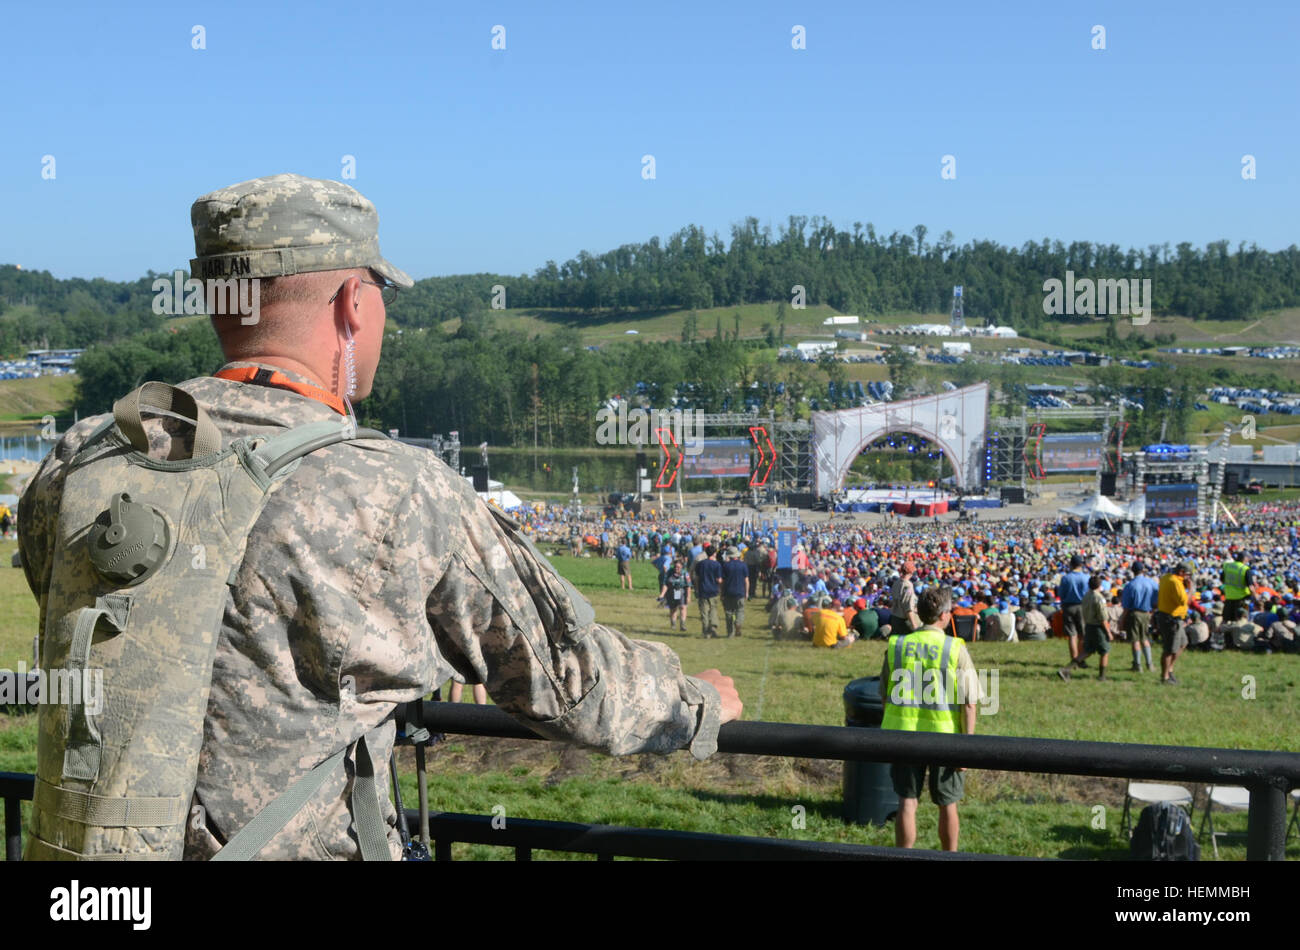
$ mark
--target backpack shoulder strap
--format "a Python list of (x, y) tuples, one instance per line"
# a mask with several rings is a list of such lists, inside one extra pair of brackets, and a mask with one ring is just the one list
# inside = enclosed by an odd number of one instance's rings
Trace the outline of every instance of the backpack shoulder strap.
[[(343, 762), (346, 750), (339, 750), (314, 768), (273, 800), (247, 825), (232, 837), (211, 860), (216, 861), (250, 861), (301, 810), (329, 776)], [(381, 785), (377, 779), (376, 769), (364, 737), (356, 743), (356, 772), (352, 793), (353, 815), (361, 854), (364, 861), (383, 861), (392, 858), (388, 848), (386, 827), (379, 804)]]
[[(343, 760), (346, 750), (340, 750), (318, 765), (270, 802), (252, 821), (232, 837), (212, 860), (224, 861), (252, 859), (294, 818)], [(387, 435), (370, 428), (357, 428), (351, 417), (340, 420), (329, 419), (305, 424), (271, 437), (250, 454), (250, 459), (260, 466), (269, 478), (294, 461), (331, 444), (360, 439), (388, 439)], [(356, 774), (352, 793), (353, 815), (362, 857), (365, 861), (390, 860), (386, 827), (379, 804), (380, 784), (377, 779), (375, 767), (363, 736), (356, 745)]]
[(364, 439), (388, 439), (386, 435), (373, 429), (356, 427), (351, 418), (323, 420), (305, 424), (283, 432), (266, 440), (252, 455), (264, 468), (268, 476), (272, 476), (278, 471), (295, 460), (337, 442)]

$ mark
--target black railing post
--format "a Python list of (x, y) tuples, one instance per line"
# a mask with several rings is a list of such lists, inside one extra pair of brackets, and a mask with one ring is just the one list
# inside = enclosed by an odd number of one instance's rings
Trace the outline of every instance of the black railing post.
[(1247, 861), (1280, 861), (1285, 859), (1285, 830), (1287, 818), (1287, 803), (1286, 786), (1281, 783), (1263, 782), (1249, 786), (1250, 795), (1248, 816), (1247, 849)]
[(21, 860), (22, 845), (21, 840), (21, 799), (14, 797), (5, 797), (4, 802), (5, 846), (6, 861), (17, 861)]

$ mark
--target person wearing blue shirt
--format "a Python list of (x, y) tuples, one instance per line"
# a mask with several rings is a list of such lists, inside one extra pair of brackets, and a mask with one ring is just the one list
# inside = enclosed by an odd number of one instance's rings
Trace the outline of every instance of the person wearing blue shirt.
[(1145, 574), (1145, 564), (1139, 560), (1132, 565), (1133, 578), (1123, 589), (1121, 597), (1121, 628), (1129, 637), (1133, 653), (1133, 671), (1142, 672), (1142, 660), (1145, 655), (1146, 670), (1154, 670), (1151, 653), (1150, 630), (1152, 613), (1156, 608), (1159, 583), (1153, 578)]
[(1084, 566), (1084, 558), (1078, 554), (1073, 554), (1070, 561), (1071, 572), (1063, 575), (1058, 585), (1057, 591), (1063, 616), (1064, 633), (1068, 636), (1071, 664), (1078, 658), (1084, 625), (1082, 611), (1082, 602), (1088, 591), (1089, 576), (1080, 569)]
[(697, 600), (699, 606), (704, 638), (715, 638), (717, 634), (717, 604), (723, 577), (723, 566), (711, 557), (705, 556), (696, 562), (694, 570), (695, 576)]
[(659, 577), (659, 588), (663, 589), (668, 570), (672, 563), (672, 559), (670, 555), (666, 553), (660, 553), (652, 562), (658, 571)]
[(1270, 608), (1263, 609), (1250, 616), (1251, 622), (1265, 630), (1266, 630), (1278, 619), (1278, 615)]
[(744, 604), (750, 593), (751, 583), (748, 569), (741, 557), (738, 549), (734, 546), (726, 548), (725, 555), (727, 560), (723, 567), (722, 601), (729, 638), (742, 636), (742, 628), (744, 617)]
[(620, 589), (632, 590), (632, 580), (630, 570), (630, 563), (632, 556), (631, 548), (625, 543), (621, 543), (616, 549), (615, 554), (617, 562), (617, 569), (620, 582)]

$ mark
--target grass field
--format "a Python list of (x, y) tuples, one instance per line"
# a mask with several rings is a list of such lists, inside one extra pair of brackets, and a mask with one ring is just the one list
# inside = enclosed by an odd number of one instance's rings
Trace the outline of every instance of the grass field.
[[(696, 763), (689, 755), (611, 757), (550, 743), (453, 736), (431, 754), (431, 800), (436, 810), (490, 814), (499, 804), (509, 816), (886, 845), (892, 844), (892, 829), (844, 825), (840, 817), (842, 768), (840, 763), (727, 755)], [(980, 733), (1253, 749), (1294, 749), (1300, 746), (1300, 664), (1295, 657), (1189, 653), (1179, 660), (1180, 687), (1172, 689), (1128, 671), (1127, 647), (1117, 645), (1110, 683), (1083, 676), (1064, 684), (1054, 674), (1067, 652), (1062, 641), (973, 645), (976, 666), (998, 673), (997, 711), (978, 718)], [(744, 639), (703, 641), (693, 607), (687, 634), (668, 631), (666, 612), (654, 604), (655, 569), (643, 562), (633, 563), (635, 592), (619, 592), (613, 561), (557, 556), (553, 561), (592, 601), (600, 621), (636, 638), (667, 642), (690, 673), (716, 666), (735, 678), (749, 720), (843, 724), (842, 690), (850, 679), (879, 673), (883, 644), (867, 642), (842, 651), (818, 651), (805, 644), (772, 641), (759, 609), (748, 610)], [(975, 771), (967, 774), (967, 799), (961, 810), (963, 851), (1091, 859), (1127, 856), (1119, 831), (1124, 781)], [(37, 614), (20, 570), (0, 573), (0, 668), (29, 661)], [(32, 772), (36, 762), (35, 716), (0, 712), (0, 770)], [(926, 803), (920, 813), (919, 845), (937, 847), (936, 809)], [(510, 857), (505, 849), (457, 844), (456, 856), (489, 859)], [(403, 759), (403, 794), (409, 806), (417, 799), (409, 749)], [(1225, 860), (1245, 857), (1240, 840), (1220, 845)], [(1223, 816), (1222, 827), (1244, 832), (1245, 813)], [(792, 827), (795, 806), (802, 806), (807, 827)], [(1242, 698), (1247, 676), (1254, 677), (1254, 699)], [(0, 556), (5, 564), (14, 544), (0, 541)], [(1300, 858), (1300, 843), (1292, 842), (1287, 856)]]
[(24, 423), (22, 428), (31, 429), (27, 423), (37, 422), (46, 414), (57, 414), (67, 411), (72, 404), (74, 396), (75, 376), (44, 376), (30, 379), (0, 380), (0, 425)]

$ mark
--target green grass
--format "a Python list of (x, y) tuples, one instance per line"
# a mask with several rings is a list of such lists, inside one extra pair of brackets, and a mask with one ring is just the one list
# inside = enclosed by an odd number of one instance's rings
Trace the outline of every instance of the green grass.
[[(1267, 312), (1259, 316), (1237, 321), (1197, 320), (1182, 316), (1156, 316), (1146, 326), (1134, 327), (1125, 319), (1120, 320), (1117, 328), (1121, 337), (1137, 334), (1149, 340), (1157, 335), (1173, 333), (1177, 338), (1176, 346), (1242, 346), (1287, 344), (1300, 342), (1300, 307)], [(1061, 324), (1062, 336), (1079, 338), (1097, 334), (1104, 330), (1104, 322), (1077, 324)]]
[(45, 414), (59, 414), (68, 410), (74, 398), (75, 376), (44, 376), (30, 379), (0, 380), (0, 423), (38, 422)]
[(37, 604), (27, 585), (24, 570), (10, 566), (13, 553), (17, 551), (17, 542), (12, 539), (0, 541), (0, 669), (14, 669), (19, 661), (32, 665), (32, 639), (38, 633), (39, 615)]

